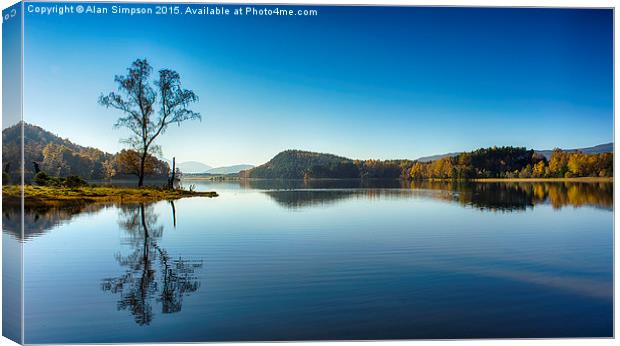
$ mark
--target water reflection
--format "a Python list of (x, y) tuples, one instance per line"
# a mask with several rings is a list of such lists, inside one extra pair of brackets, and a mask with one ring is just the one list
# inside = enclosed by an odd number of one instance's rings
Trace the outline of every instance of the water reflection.
[[(266, 181), (241, 181), (242, 186), (267, 189), (265, 193), (281, 206), (293, 209), (314, 206), (319, 206), (354, 198), (426, 198), (457, 203), (463, 206), (472, 207), (488, 211), (501, 211), (508, 212), (525, 210), (539, 204), (549, 203), (556, 209), (568, 206), (578, 207), (587, 206), (609, 209), (613, 209), (613, 183), (584, 183), (566, 182), (558, 183), (520, 182), (508, 183), (440, 182), (405, 182), (391, 181), (380, 184), (371, 184), (367, 182), (353, 181), (278, 182), (271, 185)], [(394, 185), (399, 183), (399, 187), (383, 187)]]
[(331, 180), (327, 179), (315, 180), (262, 180), (242, 179), (237, 182), (240, 187), (248, 189), (265, 190), (287, 190), (310, 189), (367, 189), (371, 188), (378, 189), (397, 189), (408, 188), (408, 182), (401, 180), (396, 180), (392, 179), (386, 180), (374, 179), (345, 179)]
[[(158, 225), (158, 216), (154, 213), (152, 205), (139, 204), (141, 205), (126, 205), (120, 206), (120, 217), (119, 226), (127, 232), (126, 244), (132, 248), (132, 252), (125, 256), (117, 253), (115, 257), (119, 265), (125, 269), (124, 273), (117, 277), (104, 279), (101, 284), (102, 290), (119, 296), (117, 309), (130, 311), (138, 325), (148, 325), (152, 322), (154, 315), (153, 309), (156, 304), (161, 304), (161, 314), (175, 313), (181, 311), (184, 297), (197, 291), (200, 287), (200, 281), (195, 274), (196, 270), (202, 267), (202, 261), (191, 260), (180, 257), (172, 258), (167, 251), (158, 245), (158, 239), (162, 236), (164, 229), (162, 225)], [(174, 219), (174, 203), (171, 202)]]
[(531, 208), (538, 204), (549, 203), (556, 209), (568, 206), (578, 207), (589, 206), (609, 209), (613, 208), (613, 183), (552, 182), (512, 182), (506, 183), (502, 182), (486, 183), (445, 182), (412, 182), (411, 189), (425, 189), (447, 191), (453, 192), (449, 194), (438, 194), (439, 198), (457, 202), (462, 205), (474, 207), (485, 210), (516, 211)]
[[(613, 334), (613, 213), (612, 184), (539, 183), (477, 184), (431, 183), (398, 185), (393, 181), (375, 185), (357, 181), (228, 183), (196, 183), (198, 189), (218, 190), (218, 199), (189, 198), (173, 203), (165, 201), (153, 204), (28, 209), (28, 229), (42, 230), (53, 226), (49, 234), (25, 242), (25, 286), (27, 337), (28, 343), (283, 340), (350, 339), (609, 336)], [(13, 221), (20, 213), (5, 210)], [(75, 215), (100, 210), (85, 217)], [(179, 226), (173, 230), (177, 213)]]
[(81, 203), (67, 203), (55, 206), (43, 205), (34, 206), (26, 205), (24, 209), (24, 232), (22, 237), (20, 216), (21, 212), (21, 208), (19, 204), (3, 203), (2, 213), (3, 231), (11, 235), (18, 240), (26, 240), (43, 234), (49, 230), (58, 226), (70, 220), (77, 215), (95, 213), (105, 208), (110, 207), (110, 204), (96, 203), (91, 203), (87, 204)]
[[(541, 204), (550, 204), (553, 208), (558, 209), (568, 206), (577, 207), (587, 206), (613, 210), (613, 183), (551, 182), (474, 183), (458, 182), (404, 182), (396, 180), (380, 181), (341, 180), (291, 181), (257, 180), (244, 180), (239, 182), (209, 183), (206, 189), (221, 191), (239, 189), (260, 190), (282, 207), (289, 209), (298, 209), (316, 206), (324, 206), (355, 198), (370, 199), (380, 198), (389, 199), (425, 198), (453, 203), (486, 211), (514, 212), (533, 208)], [(111, 206), (111, 204), (66, 204), (55, 206), (32, 206), (26, 205), (24, 219), (24, 240), (38, 236), (79, 214), (94, 213)], [(3, 230), (21, 241), (20, 205), (5, 204), (3, 208)], [(176, 225), (175, 206), (171, 202), (172, 217)], [(129, 214), (139, 215), (137, 208), (124, 206), (132, 210)], [(126, 223), (125, 229), (136, 228)], [(157, 233), (157, 229), (153, 228), (152, 232)]]

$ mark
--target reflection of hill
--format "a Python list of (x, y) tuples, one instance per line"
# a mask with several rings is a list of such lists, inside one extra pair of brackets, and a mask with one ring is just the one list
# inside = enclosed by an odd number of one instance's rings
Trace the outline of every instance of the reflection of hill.
[(602, 208), (613, 208), (613, 183), (577, 183), (573, 182), (527, 183), (476, 183), (454, 182), (415, 182), (410, 185), (396, 181), (388, 182), (364, 182), (359, 181), (258, 181), (241, 183), (252, 188), (263, 189), (276, 202), (286, 208), (300, 208), (333, 203), (352, 198), (428, 198), (447, 201), (484, 210), (497, 211), (516, 211), (531, 208), (538, 204), (549, 203), (555, 208), (561, 208), (565, 206), (590, 206)]
[(407, 188), (408, 184), (404, 181), (393, 179), (380, 180), (344, 179), (327, 179), (305, 180), (272, 180), (266, 179), (262, 180), (242, 179), (239, 182), (241, 187), (245, 188), (263, 190), (284, 190), (301, 189), (362, 189), (367, 188), (374, 189), (383, 188), (388, 189), (403, 188)]
[(299, 208), (314, 206), (331, 204), (343, 200), (355, 198), (362, 198), (366, 199), (379, 197), (386, 198), (390, 197), (399, 198), (406, 198), (411, 197), (411, 193), (407, 190), (395, 189), (304, 189), (298, 190), (269, 190), (264, 193), (268, 195), (281, 206), (294, 209)]
[(21, 209), (20, 205), (4, 203), (3, 208), (3, 213), (2, 217), (3, 225), (3, 231), (8, 232), (18, 239), (25, 240), (41, 235), (60, 224), (71, 219), (78, 214), (96, 212), (107, 206), (106, 204), (94, 203), (93, 204), (73, 203), (60, 206), (43, 206), (31, 207), (26, 205), (24, 211), (24, 239), (22, 239), (21, 230), (21, 222), (20, 217)]
[(372, 180), (350, 179), (334, 180), (336, 179), (312, 180), (253, 180), (243, 179), (239, 182), (242, 188), (262, 190), (279, 204), (287, 208), (301, 208), (316, 205), (322, 205), (334, 203), (338, 201), (356, 197), (361, 198), (367, 198), (382, 195), (398, 195), (403, 194), (402, 188), (406, 188), (405, 182), (398, 180)]

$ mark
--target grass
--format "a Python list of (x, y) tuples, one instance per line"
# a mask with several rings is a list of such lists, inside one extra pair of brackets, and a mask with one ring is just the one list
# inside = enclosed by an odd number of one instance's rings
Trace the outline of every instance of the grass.
[[(92, 203), (96, 202), (113, 203), (139, 203), (154, 202), (164, 200), (175, 200), (187, 197), (216, 197), (219, 195), (215, 192), (200, 192), (184, 190), (175, 190), (153, 187), (133, 188), (135, 187), (117, 187), (99, 186), (77, 187), (73, 188), (26, 185), (24, 188), (24, 199), (27, 204), (32, 205), (56, 205), (68, 203)], [(21, 190), (19, 185), (12, 185), (10, 186), (3, 186), (3, 203), (19, 202), (21, 197)]]

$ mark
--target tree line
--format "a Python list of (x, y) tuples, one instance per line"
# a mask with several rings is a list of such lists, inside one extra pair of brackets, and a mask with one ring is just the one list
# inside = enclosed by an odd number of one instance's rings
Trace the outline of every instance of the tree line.
[(329, 178), (334, 179), (342, 178), (381, 179), (398, 179), (407, 177), (408, 168), (414, 162), (407, 160), (380, 160), (371, 159), (367, 160), (359, 160), (343, 161), (336, 163), (331, 163), (326, 166), (312, 166), (304, 173), (304, 179), (320, 179)]
[(584, 177), (613, 177), (613, 153), (586, 154), (581, 152), (566, 152), (559, 149), (554, 149), (549, 160), (544, 156), (532, 150), (528, 150), (522, 147), (492, 147), (459, 154), (452, 157), (446, 157), (426, 163), (417, 161), (410, 167), (408, 177), (413, 180), (438, 179), (457, 179), (461, 180), (487, 178), (561, 178)]
[(240, 178), (279, 179), (399, 179), (418, 181), (434, 179), (463, 180), (486, 178), (560, 178), (583, 177), (613, 177), (613, 153), (587, 154), (580, 152), (566, 152), (559, 149), (554, 150), (549, 159), (533, 150), (528, 150), (524, 147), (498, 147), (484, 148), (428, 162), (405, 160), (354, 160), (329, 154), (317, 153), (295, 150), (288, 150), (280, 153), (265, 164), (240, 173)]
[[(115, 154), (108, 154), (97, 149), (89, 148), (80, 152), (76, 152), (62, 145), (48, 144), (43, 148), (42, 159), (40, 165), (41, 170), (51, 175), (64, 177), (73, 175), (82, 177), (86, 179), (122, 179), (131, 176), (137, 176), (139, 169), (139, 154), (136, 150), (125, 149)], [(168, 177), (170, 170), (168, 163), (149, 155), (146, 160), (145, 173), (154, 178), (164, 178)]]

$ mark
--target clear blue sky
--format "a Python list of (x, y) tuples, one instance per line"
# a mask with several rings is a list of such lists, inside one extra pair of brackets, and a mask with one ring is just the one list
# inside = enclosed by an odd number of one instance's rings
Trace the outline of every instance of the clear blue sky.
[(496, 145), (513, 145), (541, 149), (590, 146), (613, 141), (613, 83), (612, 10), (334, 7), (312, 7), (320, 13), (314, 17), (200, 16), (40, 15), (25, 13), (25, 119), (77, 143), (115, 152), (122, 148), (119, 139), (128, 133), (112, 127), (119, 114), (97, 105), (98, 95), (115, 89), (114, 75), (123, 73), (135, 58), (148, 58), (155, 68), (169, 67), (180, 72), (185, 87), (193, 89), (201, 99), (194, 109), (203, 114), (203, 120), (172, 127), (159, 141), (165, 157), (200, 161), (214, 166), (240, 163), (261, 164), (283, 149), (301, 149), (333, 153), (357, 159), (410, 158)]

